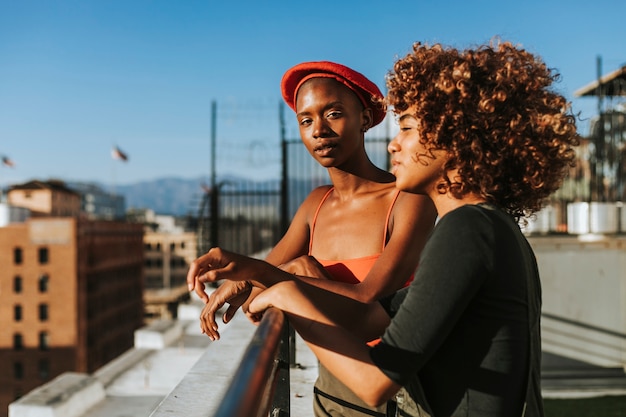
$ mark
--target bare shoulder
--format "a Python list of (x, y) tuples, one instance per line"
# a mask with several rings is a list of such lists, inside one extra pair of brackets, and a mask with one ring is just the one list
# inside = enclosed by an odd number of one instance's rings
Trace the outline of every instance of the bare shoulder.
[(332, 187), (332, 185), (324, 185), (315, 188), (310, 192), (301, 205), (301, 206), (308, 206), (317, 207), (317, 206), (324, 196)]
[(412, 244), (417, 245), (421, 250), (426, 238), (433, 229), (437, 216), (437, 212), (434, 204), (428, 196), (404, 192), (400, 192), (392, 213), (391, 224), (394, 231), (402, 233), (403, 232), (411, 234)]
[(311, 217), (314, 213), (325, 194), (333, 187), (330, 185), (324, 185), (316, 188), (311, 191), (305, 199), (300, 205), (296, 213), (296, 217), (303, 219)]
[(394, 209), (394, 211), (398, 210), (402, 211), (407, 210), (411, 211), (417, 209), (423, 210), (427, 213), (431, 214), (435, 213), (435, 207), (432, 201), (428, 196), (420, 194), (409, 193), (404, 191), (400, 191)]

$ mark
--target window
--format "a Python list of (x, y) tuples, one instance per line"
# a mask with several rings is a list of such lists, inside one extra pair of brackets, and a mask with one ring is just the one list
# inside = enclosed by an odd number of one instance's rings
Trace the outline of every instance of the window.
[(14, 378), (17, 379), (22, 379), (24, 375), (24, 373), (23, 364), (20, 362), (14, 362), (13, 366), (14, 370)]
[(48, 248), (39, 248), (38, 253), (38, 257), (40, 265), (41, 264), (47, 264), (49, 261), (49, 255)]
[(39, 349), (42, 350), (47, 350), (49, 346), (48, 335), (48, 333), (44, 331), (43, 331), (39, 333)]
[(22, 306), (20, 305), (15, 305), (14, 308), (14, 321), (18, 322), (22, 320)]
[(13, 340), (14, 350), (22, 350), (23, 348), (23, 338), (21, 334), (20, 333), (16, 333), (15, 335), (14, 333)]
[(44, 293), (48, 291), (49, 285), (49, 278), (47, 274), (42, 274), (39, 278), (38, 287), (39, 285), (39, 292)]
[(16, 387), (14, 393), (14, 401), (16, 401), (22, 397), (23, 396), (22, 391), (19, 387)]
[(14, 278), (13, 287), (14, 293), (21, 293), (23, 289), (23, 281), (21, 277), (19, 276), (15, 276)]
[(14, 248), (14, 264), (18, 265), (22, 264), (23, 260), (23, 256), (22, 249), (20, 248)]
[(170, 243), (170, 252), (174, 252), (174, 251), (176, 247), (175, 243)]
[(49, 379), (50, 371), (49, 360), (47, 359), (41, 359), (38, 364), (38, 371), (40, 379), (45, 380)]
[(46, 304), (40, 304), (39, 307), (39, 320), (42, 321), (47, 321), (48, 319), (48, 305)]

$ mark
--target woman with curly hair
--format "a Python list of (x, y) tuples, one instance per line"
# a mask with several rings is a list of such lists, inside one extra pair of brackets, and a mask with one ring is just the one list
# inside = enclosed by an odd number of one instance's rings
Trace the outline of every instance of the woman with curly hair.
[[(323, 365), (368, 404), (376, 405), (396, 396), (400, 415), (469, 416), (543, 416), (540, 382), (541, 339), (540, 334), (541, 286), (534, 253), (517, 225), (521, 217), (536, 212), (551, 193), (558, 189), (568, 167), (573, 163), (578, 137), (573, 116), (565, 99), (549, 87), (559, 77), (534, 54), (505, 42), (464, 50), (436, 45), (415, 44), (410, 54), (397, 60), (387, 79), (387, 101), (398, 117), (400, 132), (389, 145), (397, 188), (431, 197), (440, 218), (421, 255), (420, 265), (410, 286), (377, 303), (362, 304), (294, 280), (282, 282), (262, 292), (251, 304), (250, 311), (259, 313), (271, 306), (282, 309)], [(251, 279), (271, 284), (281, 272), (262, 262), (216, 249), (209, 253), (212, 267), (197, 272), (199, 281)], [(382, 334), (382, 341), (372, 348), (363, 341)]]

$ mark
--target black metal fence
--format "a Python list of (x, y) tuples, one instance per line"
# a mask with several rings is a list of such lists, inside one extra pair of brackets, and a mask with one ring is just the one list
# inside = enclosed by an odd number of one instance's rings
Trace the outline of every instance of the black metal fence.
[[(198, 219), (198, 254), (205, 253), (210, 247), (217, 246), (240, 253), (252, 255), (261, 255), (275, 244), (283, 235), (300, 204), (315, 187), (330, 183), (327, 171), (314, 160), (299, 140), (282, 140), (282, 179), (262, 181), (222, 180), (206, 190), (199, 206)], [(389, 160), (387, 148), (390, 138), (366, 138), (366, 149), (372, 162), (384, 169), (389, 169)]]

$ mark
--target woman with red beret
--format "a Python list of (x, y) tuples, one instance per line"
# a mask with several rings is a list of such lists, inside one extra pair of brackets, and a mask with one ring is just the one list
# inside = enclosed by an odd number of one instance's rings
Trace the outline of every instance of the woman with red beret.
[[(296, 275), (304, 282), (364, 303), (372, 302), (390, 294), (407, 284), (415, 270), (419, 254), (432, 230), (436, 215), (434, 207), (427, 197), (401, 192), (395, 188), (395, 176), (371, 163), (365, 150), (364, 139), (365, 132), (382, 121), (386, 115), (382, 94), (376, 85), (359, 72), (340, 64), (325, 61), (299, 63), (284, 74), (281, 84), (283, 98), (296, 114), (302, 142), (314, 159), (328, 170), (331, 184), (313, 190), (298, 209), (285, 235), (267, 256), (266, 261)], [(386, 416), (386, 405), (371, 408), (322, 366), (315, 387), (314, 411), (317, 416)], [(207, 303), (201, 315), (202, 330), (214, 340), (219, 337), (214, 313), (228, 301), (230, 305), (223, 320), (227, 322), (251, 292), (252, 282), (227, 282), (208, 297), (195, 279), (195, 269), (205, 267), (201, 256), (190, 269), (190, 283)]]

